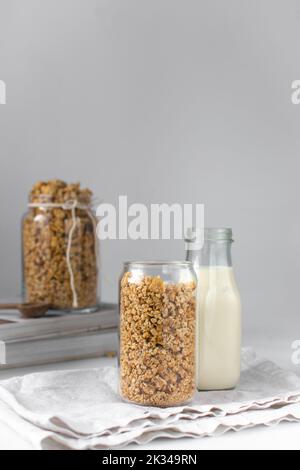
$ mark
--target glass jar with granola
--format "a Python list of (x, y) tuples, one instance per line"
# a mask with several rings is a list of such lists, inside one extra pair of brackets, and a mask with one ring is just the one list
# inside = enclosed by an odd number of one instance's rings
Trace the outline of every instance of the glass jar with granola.
[(82, 189), (79, 184), (68, 184), (58, 179), (46, 182), (40, 182), (34, 185), (29, 196), (29, 210), (22, 220), (23, 276), (23, 286), (25, 301), (30, 302), (44, 302), (50, 304), (53, 309), (70, 311), (74, 310), (90, 312), (97, 309), (98, 299), (98, 245), (96, 233), (97, 221), (91, 207), (92, 192), (87, 189)]
[(124, 264), (124, 272), (120, 281), (120, 393), (123, 399), (137, 404), (162, 407), (180, 405), (191, 400), (195, 391), (195, 332), (196, 310), (196, 277), (191, 262), (130, 262)]

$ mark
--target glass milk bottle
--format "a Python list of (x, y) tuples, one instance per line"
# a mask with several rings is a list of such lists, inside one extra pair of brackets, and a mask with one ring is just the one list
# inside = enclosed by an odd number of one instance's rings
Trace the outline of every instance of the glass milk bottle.
[(192, 261), (198, 277), (197, 308), (197, 356), (196, 381), (198, 390), (225, 390), (235, 388), (239, 382), (240, 374), (241, 348), (241, 304), (239, 292), (236, 284), (231, 257), (232, 230), (228, 228), (206, 228), (204, 232), (204, 243), (202, 249), (198, 248), (199, 239), (196, 231), (192, 229), (188, 232), (186, 240), (187, 244), (187, 260)]

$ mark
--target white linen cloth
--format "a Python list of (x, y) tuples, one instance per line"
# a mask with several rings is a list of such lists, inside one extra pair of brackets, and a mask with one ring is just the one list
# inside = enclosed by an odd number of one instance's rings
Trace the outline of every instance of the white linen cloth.
[(258, 358), (251, 349), (245, 349), (242, 355), (242, 374), (240, 384), (236, 390), (215, 392), (197, 392), (193, 402), (185, 406), (165, 408), (144, 407), (123, 402), (118, 395), (118, 369), (113, 367), (84, 370), (56, 371), (30, 374), (26, 376), (0, 381), (0, 420), (12, 428), (36, 449), (106, 449), (119, 448), (131, 443), (145, 444), (158, 437), (168, 437), (172, 438), (212, 436), (231, 430), (238, 430), (259, 425), (275, 425), (282, 421), (300, 421), (300, 378), (292, 372), (282, 370), (272, 362)]

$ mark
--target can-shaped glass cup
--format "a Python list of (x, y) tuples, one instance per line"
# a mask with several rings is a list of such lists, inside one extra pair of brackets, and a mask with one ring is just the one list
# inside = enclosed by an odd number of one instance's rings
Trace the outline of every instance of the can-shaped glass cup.
[(187, 261), (171, 262), (157, 261), (159, 262), (126, 262), (120, 281), (120, 393), (123, 399), (137, 404), (164, 407), (180, 405), (189, 402), (193, 397), (195, 390), (195, 352), (196, 288), (197, 280), (192, 263)]

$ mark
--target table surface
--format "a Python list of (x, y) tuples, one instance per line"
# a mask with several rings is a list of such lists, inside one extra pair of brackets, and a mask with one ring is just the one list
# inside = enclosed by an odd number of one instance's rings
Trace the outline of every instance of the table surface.
[[(144, 446), (129, 445), (126, 449), (162, 450), (173, 449), (197, 449), (201, 450), (234, 449), (300, 449), (300, 442), (299, 438), (300, 430), (300, 423), (283, 423), (273, 428), (259, 427), (238, 432), (231, 431), (219, 437), (202, 438), (183, 438), (178, 440), (166, 439), (158, 439)], [(275, 337), (263, 338), (256, 334), (252, 334), (251, 338), (248, 337), (244, 344), (253, 346), (258, 353), (271, 359), (284, 368), (291, 369), (300, 375), (300, 365), (293, 364), (291, 360), (292, 352), (291, 345), (294, 339), (287, 334), (281, 334), (280, 339)], [(0, 380), (19, 375), (24, 375), (33, 372), (52, 370), (72, 369), (96, 367), (115, 364), (115, 359), (109, 358), (94, 358), (96, 359), (83, 360), (44, 365), (45, 366), (34, 366), (20, 369), (0, 370)], [(22, 440), (22, 438), (5, 424), (1, 422), (1, 415), (0, 418), (0, 450), (30, 449), (27, 442)]]

